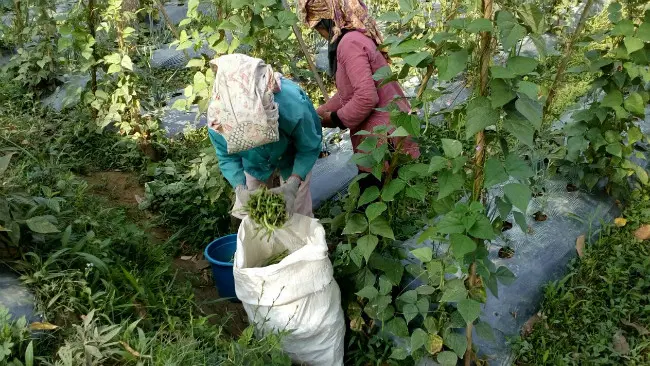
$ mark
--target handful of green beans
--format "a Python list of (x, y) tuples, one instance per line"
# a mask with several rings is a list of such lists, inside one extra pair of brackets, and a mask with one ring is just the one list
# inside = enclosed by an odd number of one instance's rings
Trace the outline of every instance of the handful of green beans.
[(280, 262), (289, 255), (289, 252), (290, 251), (286, 250), (282, 252), (268, 258), (261, 266), (262, 267), (271, 266), (269, 265), (277, 264)]
[(286, 210), (286, 204), (283, 196), (272, 192), (265, 188), (262, 188), (252, 194), (245, 208), (250, 218), (264, 230), (269, 237), (273, 231), (281, 227), (287, 222), (288, 218)]

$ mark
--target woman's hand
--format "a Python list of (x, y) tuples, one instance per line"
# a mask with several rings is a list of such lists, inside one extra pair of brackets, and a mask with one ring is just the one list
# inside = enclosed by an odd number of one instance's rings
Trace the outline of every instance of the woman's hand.
[(331, 128), (335, 127), (331, 119), (331, 112), (328, 112), (324, 111), (319, 115), (321, 118), (321, 125), (324, 127)]

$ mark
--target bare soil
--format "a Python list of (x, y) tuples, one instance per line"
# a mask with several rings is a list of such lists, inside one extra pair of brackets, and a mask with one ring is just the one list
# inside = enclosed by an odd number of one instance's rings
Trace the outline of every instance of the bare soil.
[[(239, 336), (248, 325), (245, 311), (240, 303), (235, 303), (220, 298), (213, 282), (209, 263), (203, 259), (202, 253), (191, 253), (192, 255), (173, 259), (172, 266), (177, 271), (177, 281), (182, 282), (190, 281), (193, 289), (195, 300), (199, 309), (204, 316), (208, 317), (211, 323), (217, 325), (223, 325), (226, 332), (235, 337)], [(151, 235), (152, 243), (157, 244), (166, 242), (174, 234), (169, 230), (163, 227), (155, 227), (150, 224), (151, 214), (142, 211), (138, 208), (139, 202), (144, 196), (145, 191), (136, 174), (130, 172), (109, 171), (92, 173), (84, 178), (88, 184), (91, 193), (106, 198), (109, 202), (126, 209), (129, 216), (148, 231)]]

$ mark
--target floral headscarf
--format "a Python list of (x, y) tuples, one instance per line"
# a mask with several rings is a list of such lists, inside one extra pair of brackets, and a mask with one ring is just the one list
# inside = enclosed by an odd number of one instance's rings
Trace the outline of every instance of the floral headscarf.
[(342, 29), (357, 30), (363, 32), (369, 37), (374, 40), (377, 45), (383, 44), (383, 39), (374, 19), (369, 16), (367, 8), (363, 0), (299, 0), (298, 6), (299, 19), (313, 29), (322, 19), (327, 19), (332, 20), (334, 24), (331, 37), (330, 42), (335, 42), (341, 34)]
[(274, 100), (274, 93), (280, 91), (280, 73), (274, 73), (272, 68), (261, 60), (242, 54), (232, 54), (219, 57), (209, 63), (216, 70), (213, 91), (207, 113), (207, 126), (222, 135), (226, 141), (228, 153), (236, 153), (278, 141), (279, 137), (278, 123), (279, 115), (278, 105)]

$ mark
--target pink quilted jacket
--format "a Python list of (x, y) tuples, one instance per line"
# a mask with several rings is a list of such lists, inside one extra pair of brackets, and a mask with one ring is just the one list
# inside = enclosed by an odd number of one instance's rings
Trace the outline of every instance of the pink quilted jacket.
[[(403, 112), (410, 112), (410, 107), (399, 84), (395, 81), (379, 87), (380, 82), (372, 80), (374, 73), (380, 68), (388, 65), (387, 61), (378, 49), (374, 41), (359, 31), (353, 31), (344, 35), (339, 44), (337, 51), (337, 64), (336, 81), (337, 93), (326, 103), (319, 108), (319, 112), (324, 111), (335, 112), (343, 124), (350, 129), (352, 143), (355, 153), (361, 141), (362, 136), (354, 136), (360, 130), (372, 131), (375, 126), (390, 124), (389, 113), (375, 110), (375, 108), (387, 106), (395, 97), (402, 97), (396, 103)], [(418, 145), (409, 139), (403, 142), (403, 150), (414, 158), (418, 158), (420, 154)]]

